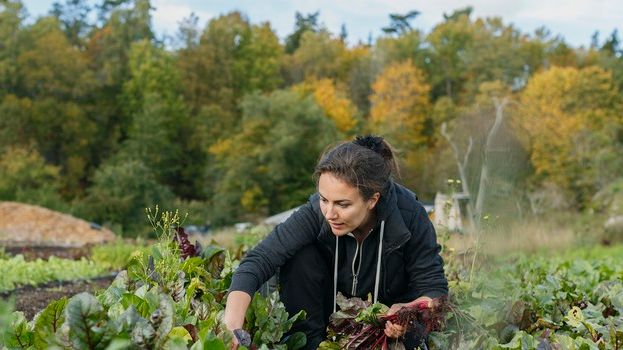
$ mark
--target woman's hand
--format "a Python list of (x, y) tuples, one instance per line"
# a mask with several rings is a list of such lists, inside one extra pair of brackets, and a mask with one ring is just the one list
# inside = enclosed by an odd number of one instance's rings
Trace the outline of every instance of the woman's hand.
[[(228, 294), (225, 310), (222, 321), (227, 329), (233, 332), (243, 327), (246, 311), (251, 301), (251, 296), (245, 292), (237, 291), (233, 291)], [(239, 346), (239, 342), (236, 336), (234, 334), (232, 341), (232, 350), (236, 350)]]
[[(422, 296), (408, 303), (397, 303), (392, 305), (388, 311), (386, 315), (392, 315), (396, 313), (404, 307), (413, 307), (421, 303), (425, 304), (425, 307), (430, 307), (432, 302), (431, 298), (426, 296)], [(387, 337), (394, 338), (398, 338), (404, 336), (407, 327), (387, 321), (384, 332)]]
[(396, 338), (394, 339), (404, 336), (407, 327), (392, 323), (391, 321), (387, 321), (386, 324), (384, 332), (387, 337), (392, 338)]

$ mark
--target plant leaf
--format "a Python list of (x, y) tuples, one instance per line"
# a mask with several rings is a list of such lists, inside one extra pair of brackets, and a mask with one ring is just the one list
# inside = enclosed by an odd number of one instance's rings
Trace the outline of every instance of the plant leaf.
[(62, 299), (52, 302), (42, 311), (38, 315), (35, 322), (35, 328), (34, 341), (35, 347), (42, 349), (44, 348), (48, 348), (55, 334), (65, 320), (65, 315), (64, 311), (68, 301), (64, 296)]

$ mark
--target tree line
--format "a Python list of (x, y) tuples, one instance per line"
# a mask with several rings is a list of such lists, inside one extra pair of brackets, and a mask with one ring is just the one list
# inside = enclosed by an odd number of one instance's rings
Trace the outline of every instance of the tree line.
[(616, 30), (602, 40), (596, 31), (588, 47), (574, 48), (544, 27), (528, 35), (498, 18), (474, 18), (470, 7), (449, 13), (427, 33), (413, 28), (418, 12), (390, 15), (382, 37), (348, 46), (346, 28), (334, 35), (321, 24), (321, 13), (296, 14), (295, 28), (281, 41), (269, 23), (253, 23), (240, 11), (214, 17), (201, 29), (195, 14), (181, 21), (175, 38), (157, 37), (151, 24), (152, 5), (149, 0), (104, 0), (92, 8), (86, 0), (68, 0), (54, 4), (49, 14), (29, 23), (25, 6), (19, 0), (3, 0), (0, 4), (0, 199), (38, 204), (106, 224), (127, 235), (140, 234), (145, 225), (143, 208), (156, 205), (191, 211), (190, 221), (219, 225), (266, 216), (303, 203), (315, 188), (311, 174), (318, 156), (327, 144), (363, 133), (383, 134), (397, 149), (402, 160), (400, 181), (429, 201), (437, 191), (449, 192), (448, 179), (462, 179), (460, 191), (469, 193), (477, 216), (509, 206), (534, 214), (553, 209), (582, 211), (594, 205), (595, 193), (622, 186), (623, 170), (623, 51)]

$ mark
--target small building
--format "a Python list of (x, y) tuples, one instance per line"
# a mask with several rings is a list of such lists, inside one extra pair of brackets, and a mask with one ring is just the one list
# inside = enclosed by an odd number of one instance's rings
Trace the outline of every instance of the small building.
[(466, 194), (461, 192), (455, 193), (449, 195), (438, 192), (435, 197), (434, 206), (434, 211), (432, 216), (432, 220), (437, 229), (444, 228), (450, 231), (463, 231), (466, 217), (463, 213), (466, 211), (464, 209), (470, 197)]

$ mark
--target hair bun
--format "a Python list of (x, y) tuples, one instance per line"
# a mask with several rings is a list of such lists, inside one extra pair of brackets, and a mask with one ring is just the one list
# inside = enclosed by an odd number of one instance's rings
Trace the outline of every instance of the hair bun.
[(393, 159), (393, 153), (390, 146), (386, 142), (383, 137), (371, 135), (364, 136), (357, 136), (353, 143), (367, 148), (381, 155), (385, 159)]

